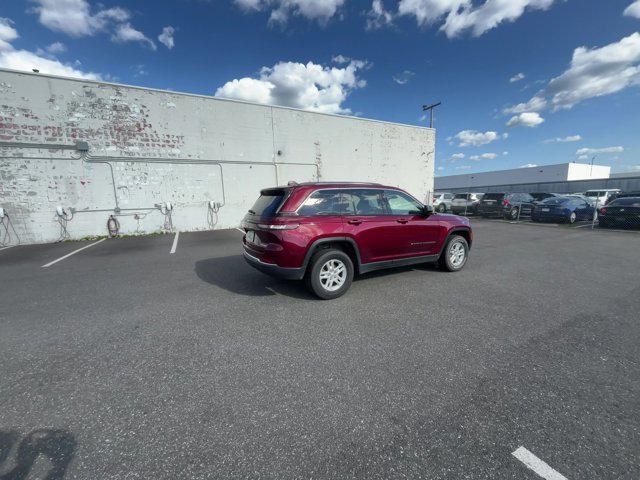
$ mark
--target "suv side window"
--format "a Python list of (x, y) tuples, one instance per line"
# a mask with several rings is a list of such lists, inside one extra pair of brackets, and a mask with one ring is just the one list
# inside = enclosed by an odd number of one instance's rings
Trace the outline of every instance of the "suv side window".
[(354, 212), (354, 202), (349, 193), (341, 190), (318, 190), (310, 195), (299, 208), (297, 213), (301, 216), (336, 215), (352, 215)]
[(377, 189), (350, 189), (345, 191), (350, 196), (353, 207), (353, 211), (349, 215), (368, 216), (374, 216), (385, 215), (385, 210), (382, 201), (381, 191)]
[(389, 214), (394, 215), (414, 215), (420, 213), (422, 205), (409, 196), (401, 192), (392, 190), (384, 190), (384, 196), (389, 209)]

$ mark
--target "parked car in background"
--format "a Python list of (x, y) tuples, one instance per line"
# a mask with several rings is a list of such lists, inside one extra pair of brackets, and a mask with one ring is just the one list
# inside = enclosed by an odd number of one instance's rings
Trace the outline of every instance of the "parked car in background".
[(453, 193), (440, 192), (436, 192), (433, 197), (433, 206), (435, 211), (439, 213), (445, 213), (451, 210), (451, 203), (454, 197)]
[(588, 200), (592, 205), (597, 206), (605, 205), (610, 197), (621, 192), (621, 189), (595, 189), (593, 190), (588, 190), (583, 194)]
[(598, 218), (600, 227), (608, 228), (615, 227), (640, 227), (640, 195), (633, 196), (618, 198), (612, 201), (607, 205), (599, 209), (599, 214)]
[(605, 205), (609, 204), (610, 203), (614, 200), (618, 198), (636, 197), (640, 197), (640, 191), (636, 191), (626, 192), (623, 191), (618, 193), (612, 194), (609, 198), (605, 203)]
[(486, 193), (481, 200), (478, 209), (478, 214), (484, 217), (497, 217), (506, 218), (511, 220), (515, 220), (521, 217), (529, 216), (535, 200), (531, 194), (525, 193)]
[(264, 189), (242, 221), (244, 256), (247, 263), (258, 270), (273, 276), (295, 280), (305, 280), (310, 290), (321, 299), (337, 298), (348, 290), (355, 275), (385, 268), (435, 262), (445, 271), (460, 271), (466, 263), (473, 238), (469, 220), (451, 215), (434, 214), (431, 206), (426, 206), (404, 191), (394, 187), (368, 183), (340, 183), (307, 183)]
[(534, 206), (531, 212), (531, 220), (535, 222), (542, 222), (546, 221), (575, 223), (577, 221), (589, 221), (593, 220), (596, 213), (595, 208), (585, 199), (575, 195), (573, 196), (551, 197)]
[(482, 193), (460, 193), (454, 195), (451, 204), (451, 213), (458, 215), (466, 215), (470, 214), (477, 215), (480, 202), (484, 194)]
[(560, 196), (562, 195), (554, 193), (538, 192), (530, 193), (530, 194), (534, 199), (534, 204), (536, 204), (545, 200), (552, 197)]

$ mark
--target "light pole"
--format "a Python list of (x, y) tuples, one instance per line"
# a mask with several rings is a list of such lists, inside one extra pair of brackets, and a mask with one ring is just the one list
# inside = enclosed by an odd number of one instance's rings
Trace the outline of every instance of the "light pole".
[(422, 109), (423, 111), (424, 112), (429, 111), (430, 113), (430, 128), (433, 128), (434, 120), (434, 109), (442, 104), (440, 103), (442, 102), (437, 102), (437, 103), (429, 105), (423, 105)]

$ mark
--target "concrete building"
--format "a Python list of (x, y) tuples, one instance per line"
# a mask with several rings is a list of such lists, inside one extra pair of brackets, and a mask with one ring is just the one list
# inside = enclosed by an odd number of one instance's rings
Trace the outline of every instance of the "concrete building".
[(193, 230), (236, 227), (262, 188), (294, 181), (328, 180), (376, 181), (403, 187), (420, 199), (430, 198), (433, 187), (435, 133), (432, 129), (202, 96), (5, 70), (0, 70), (0, 202), (23, 244), (106, 234), (110, 214), (118, 218), (121, 234), (174, 229)]
[(562, 182), (584, 180), (605, 179), (610, 177), (611, 167), (576, 163), (563, 163), (565, 164), (545, 165), (530, 167), (486, 172), (438, 177), (435, 180), (435, 187), (436, 191), (454, 190), (503, 185), (511, 185), (537, 183)]

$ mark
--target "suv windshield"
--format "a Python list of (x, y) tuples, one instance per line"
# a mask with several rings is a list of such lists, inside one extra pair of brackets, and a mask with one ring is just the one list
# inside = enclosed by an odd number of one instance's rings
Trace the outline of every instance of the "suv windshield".
[(282, 189), (274, 189), (270, 190), (263, 190), (260, 196), (248, 212), (251, 214), (265, 218), (275, 216), (285, 197), (286, 191)]

